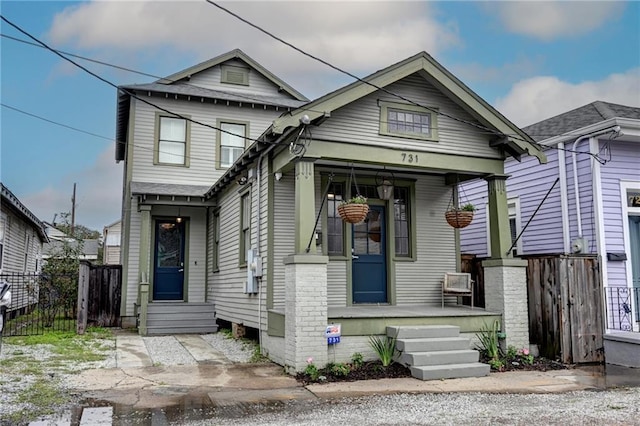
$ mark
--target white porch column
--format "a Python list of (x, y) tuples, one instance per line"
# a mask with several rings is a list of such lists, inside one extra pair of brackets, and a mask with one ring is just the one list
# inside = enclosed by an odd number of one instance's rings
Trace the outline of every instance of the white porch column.
[(327, 362), (327, 342), (324, 335), (327, 324), (327, 269), (328, 257), (318, 255), (303, 254), (288, 256), (285, 260), (285, 367), (289, 373), (302, 372), (306, 368), (308, 358), (312, 357), (315, 365), (319, 368), (323, 368)]
[(506, 335), (505, 345), (520, 348), (529, 348), (528, 307), (527, 294), (526, 261), (518, 259), (490, 259), (483, 262), (485, 287), (485, 310), (502, 313), (502, 325), (501, 329)]

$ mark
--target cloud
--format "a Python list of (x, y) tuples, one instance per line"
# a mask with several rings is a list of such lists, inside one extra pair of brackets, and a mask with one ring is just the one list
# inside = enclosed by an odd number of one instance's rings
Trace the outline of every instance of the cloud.
[(540, 55), (529, 56), (519, 55), (514, 61), (497, 66), (486, 66), (479, 63), (471, 63), (452, 66), (453, 73), (463, 81), (468, 81), (488, 83), (496, 83), (507, 84), (515, 82), (525, 77), (533, 75), (541, 68), (545, 61), (544, 57)]
[(574, 37), (588, 33), (619, 17), (625, 8), (625, 3), (617, 1), (563, 1), (559, 2), (545, 1), (506, 1), (502, 2), (491, 2), (484, 5), (485, 9), (496, 16), (506, 28), (510, 32), (548, 41), (559, 38)]
[(639, 107), (638, 98), (640, 91), (640, 68), (636, 68), (620, 74), (613, 74), (600, 81), (587, 81), (576, 84), (562, 81), (556, 77), (546, 76), (540, 76), (523, 80), (515, 84), (507, 95), (497, 99), (494, 105), (508, 118), (520, 126), (526, 126), (568, 111), (598, 100)]
[(20, 197), (21, 201), (40, 219), (44, 221), (52, 221), (55, 213), (71, 212), (71, 201), (73, 182), (77, 182), (76, 201), (76, 222), (92, 229), (101, 231), (104, 226), (113, 222), (121, 217), (122, 177), (122, 164), (116, 164), (113, 158), (113, 147), (111, 146), (106, 150), (102, 152), (91, 167), (69, 175), (64, 176), (38, 192), (24, 195)]
[[(280, 58), (270, 70), (286, 79), (320, 70), (334, 76), (336, 72), (278, 42), (206, 2), (134, 2), (98, 1), (69, 7), (55, 16), (48, 37), (54, 45), (70, 45), (76, 48), (120, 52), (123, 56), (135, 52), (145, 53), (164, 51), (167, 58), (172, 58), (172, 52), (190, 52), (201, 61), (238, 47), (261, 63), (273, 63), (272, 57)], [(458, 29), (455, 24), (438, 22), (434, 17), (433, 5), (425, 2), (266, 2), (222, 2), (223, 6), (302, 49), (355, 74), (363, 75), (424, 50), (433, 55), (460, 44)]]

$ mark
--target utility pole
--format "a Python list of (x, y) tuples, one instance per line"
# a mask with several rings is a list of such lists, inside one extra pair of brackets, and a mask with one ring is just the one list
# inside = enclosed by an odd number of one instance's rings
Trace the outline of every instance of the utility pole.
[(76, 195), (76, 183), (74, 183), (73, 188), (73, 194), (71, 199), (72, 203), (71, 218), (70, 233), (72, 238), (74, 236), (75, 216)]

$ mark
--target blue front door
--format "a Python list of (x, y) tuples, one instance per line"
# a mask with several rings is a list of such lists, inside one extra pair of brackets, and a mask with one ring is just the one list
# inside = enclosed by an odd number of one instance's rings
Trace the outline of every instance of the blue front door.
[(381, 206), (370, 206), (370, 210), (365, 221), (352, 227), (352, 277), (353, 303), (387, 303), (387, 284), (386, 255), (385, 251), (386, 241), (385, 209)]
[(153, 294), (153, 300), (183, 300), (184, 270), (184, 222), (179, 223), (175, 220), (156, 220), (155, 236)]

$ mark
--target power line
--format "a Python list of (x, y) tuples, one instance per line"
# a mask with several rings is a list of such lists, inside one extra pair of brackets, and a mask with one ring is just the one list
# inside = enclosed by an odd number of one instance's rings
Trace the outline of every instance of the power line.
[[(146, 104), (166, 113), (171, 115), (193, 123), (235, 136), (240, 136), (234, 133), (190, 118), (178, 113), (169, 110), (151, 102), (126, 89), (121, 88), (108, 80), (93, 72), (57, 51), (38, 39), (9, 20), (4, 15), (0, 15), (1, 19), (14, 28), (25, 35), (38, 43), (48, 50), (79, 68), (92, 76), (126, 94)], [(253, 142), (260, 142), (257, 140), (246, 136), (241, 136), (244, 140), (249, 140)], [(265, 141), (259, 141), (263, 142), (270, 143)]]
[[(211, 0), (205, 0), (205, 1), (241, 21), (281, 43), (312, 59), (317, 61), (364, 84), (368, 85), (387, 94), (391, 95), (411, 104), (428, 110), (451, 119), (479, 129), (487, 131), (500, 136), (509, 136), (505, 134), (477, 123), (470, 122), (461, 118), (450, 115), (432, 107), (426, 106), (420, 103), (388, 90), (388, 89), (378, 86), (332, 64), (327, 61), (305, 51), (279, 37), (226, 8), (218, 4)], [(526, 141), (518, 136), (517, 138), (523, 141)]]

